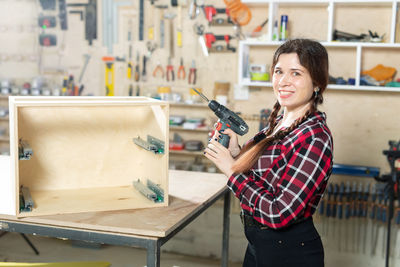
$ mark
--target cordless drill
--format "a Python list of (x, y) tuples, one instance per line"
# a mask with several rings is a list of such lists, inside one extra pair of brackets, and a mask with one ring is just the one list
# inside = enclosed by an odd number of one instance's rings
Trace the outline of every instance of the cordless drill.
[(216, 129), (220, 134), (218, 141), (220, 143), (227, 148), (229, 145), (230, 137), (227, 135), (222, 133), (224, 130), (229, 128), (237, 134), (242, 136), (248, 132), (249, 128), (245, 121), (241, 118), (238, 115), (216, 101), (214, 100), (210, 100), (205, 96), (194, 88), (193, 90), (208, 102), (209, 107), (215, 114), (219, 118), (216, 124)]

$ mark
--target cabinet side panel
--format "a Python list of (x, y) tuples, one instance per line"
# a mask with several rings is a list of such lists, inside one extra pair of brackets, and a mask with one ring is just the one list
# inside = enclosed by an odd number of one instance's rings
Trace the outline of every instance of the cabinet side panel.
[(15, 189), (15, 183), (14, 179), (11, 179), (10, 168), (10, 156), (4, 156), (0, 155), (0, 185), (1, 183), (0, 190), (0, 214), (12, 215), (16, 216)]

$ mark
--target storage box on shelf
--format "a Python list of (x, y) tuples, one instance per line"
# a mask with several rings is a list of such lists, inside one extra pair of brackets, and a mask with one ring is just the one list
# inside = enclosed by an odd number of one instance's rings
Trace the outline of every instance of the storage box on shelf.
[[(205, 122), (203, 126), (199, 127), (186, 127), (181, 125), (179, 126), (170, 126), (170, 138), (172, 141), (174, 133), (178, 133), (182, 137), (184, 141), (191, 140), (197, 140), (202, 141), (205, 146), (208, 141), (208, 134), (211, 129), (211, 120), (210, 115), (212, 115), (207, 105), (208, 104), (198, 103), (191, 104), (181, 103), (170, 103), (171, 111), (171, 115), (182, 115), (186, 118), (204, 118)], [(188, 155), (197, 156), (200, 154), (199, 151), (175, 150), (170, 150), (170, 153), (176, 155)]]
[[(143, 208), (168, 205), (168, 166), (169, 104), (165, 102), (143, 97), (10, 97), (10, 136), (11, 156), (10, 177), (0, 177), (1, 181), (9, 186), (1, 185), (2, 190), (9, 193), (0, 195), (3, 209), (0, 213), (22, 217), (51, 214)], [(132, 184), (139, 179), (145, 184), (147, 179), (160, 186), (164, 191), (164, 201), (156, 203), (143, 196)], [(145, 140), (148, 134), (164, 142), (164, 153), (155, 153), (136, 144), (133, 139), (139, 137)], [(24, 212), (20, 210), (19, 193), (21, 186), (29, 188), (34, 204), (33, 210)], [(28, 144), (33, 153), (27, 160), (20, 159), (19, 147), (21, 140)]]
[[(280, 14), (289, 13), (289, 37), (304, 37), (318, 40), (327, 48), (330, 55), (331, 75), (355, 78), (355, 85), (343, 85), (331, 84), (327, 87), (332, 89), (400, 92), (400, 88), (396, 87), (372, 86), (361, 86), (361, 71), (370, 69), (379, 64), (396, 67), (399, 59), (396, 55), (400, 49), (400, 44), (395, 42), (396, 38), (396, 25), (400, 22), (396, 21), (399, 16), (397, 9), (399, 2), (395, 0), (369, 1), (349, 0), (311, 0), (305, 1), (283, 0), (244, 0), (249, 5), (267, 5), (269, 18), (267, 37), (262, 40), (250, 39), (239, 42), (238, 82), (242, 86), (273, 86), (270, 82), (251, 81), (248, 71), (248, 63), (264, 63), (268, 66), (272, 61), (273, 52), (283, 41), (274, 41), (272, 36), (274, 21), (279, 21)], [(333, 29), (354, 33), (366, 32), (370, 29), (377, 32), (381, 35), (385, 34), (384, 43), (364, 42), (344, 42), (332, 41)], [(325, 16), (325, 21), (319, 19), (319, 23), (301, 20), (304, 23), (297, 23), (297, 15), (301, 6), (314, 7), (315, 17)], [(325, 25), (325, 36), (321, 35), (321, 30), (315, 30), (315, 25)], [(305, 24), (309, 27), (308, 34), (304, 34), (300, 27)], [(375, 56), (369, 51), (378, 51), (387, 57)], [(256, 51), (265, 49), (266, 59)], [(347, 64), (342, 64), (336, 54), (340, 54)], [(257, 54), (254, 61), (251, 56), (252, 52)], [(340, 64), (340, 68), (335, 68), (335, 64)]]
[[(175, 103), (171, 102), (170, 104), (171, 110), (170, 115), (181, 115), (186, 118), (205, 118), (204, 126), (198, 127), (170, 126), (170, 143), (174, 146), (171, 140), (173, 140), (174, 134), (178, 134), (182, 138), (185, 145), (186, 145), (190, 142), (192, 148), (197, 146), (196, 143), (190, 141), (201, 141), (205, 147), (208, 143), (209, 133), (212, 128), (213, 123), (217, 118), (214, 114), (208, 107), (207, 103), (194, 103), (190, 104), (186, 103)], [(208, 160), (204, 156), (202, 148), (200, 151), (188, 150), (185, 148), (180, 147), (175, 150), (171, 148), (170, 151), (170, 167), (172, 168), (196, 171), (211, 171), (216, 172), (217, 170), (215, 166)]]

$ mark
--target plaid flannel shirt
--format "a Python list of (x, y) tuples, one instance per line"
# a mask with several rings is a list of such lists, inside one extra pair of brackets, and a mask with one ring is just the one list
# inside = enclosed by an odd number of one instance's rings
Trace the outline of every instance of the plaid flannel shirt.
[[(281, 140), (275, 142), (264, 150), (258, 161), (248, 173), (233, 174), (228, 181), (228, 186), (239, 199), (242, 209), (251, 214), (255, 220), (271, 228), (282, 228), (291, 224), (300, 219), (308, 218), (314, 213), (326, 187), (333, 166), (333, 143), (330, 131), (326, 124), (326, 114), (321, 112), (316, 112), (294, 130)], [(282, 119), (281, 115), (278, 119)]]

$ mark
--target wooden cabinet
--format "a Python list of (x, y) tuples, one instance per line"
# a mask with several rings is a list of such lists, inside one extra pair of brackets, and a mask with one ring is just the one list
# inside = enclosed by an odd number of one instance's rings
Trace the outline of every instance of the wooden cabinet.
[[(0, 177), (2, 182), (7, 182), (8, 188), (0, 184), (1, 189), (13, 193), (7, 197), (0, 193), (0, 201), (13, 206), (13, 215), (20, 217), (40, 215), (141, 208), (145, 208), (168, 205), (168, 167), (169, 103), (145, 97), (10, 97), (10, 177)], [(164, 201), (156, 203), (146, 198), (133, 187), (133, 182), (139, 179), (145, 184), (148, 179), (164, 190)], [(148, 134), (165, 143), (164, 153), (155, 153), (136, 144), (133, 139), (139, 137), (145, 140)], [(34, 203), (34, 208), (29, 212), (20, 211), (18, 198), (20, 186), (28, 187)], [(21, 140), (27, 143), (32, 151), (31, 157), (24, 160), (19, 151)]]

